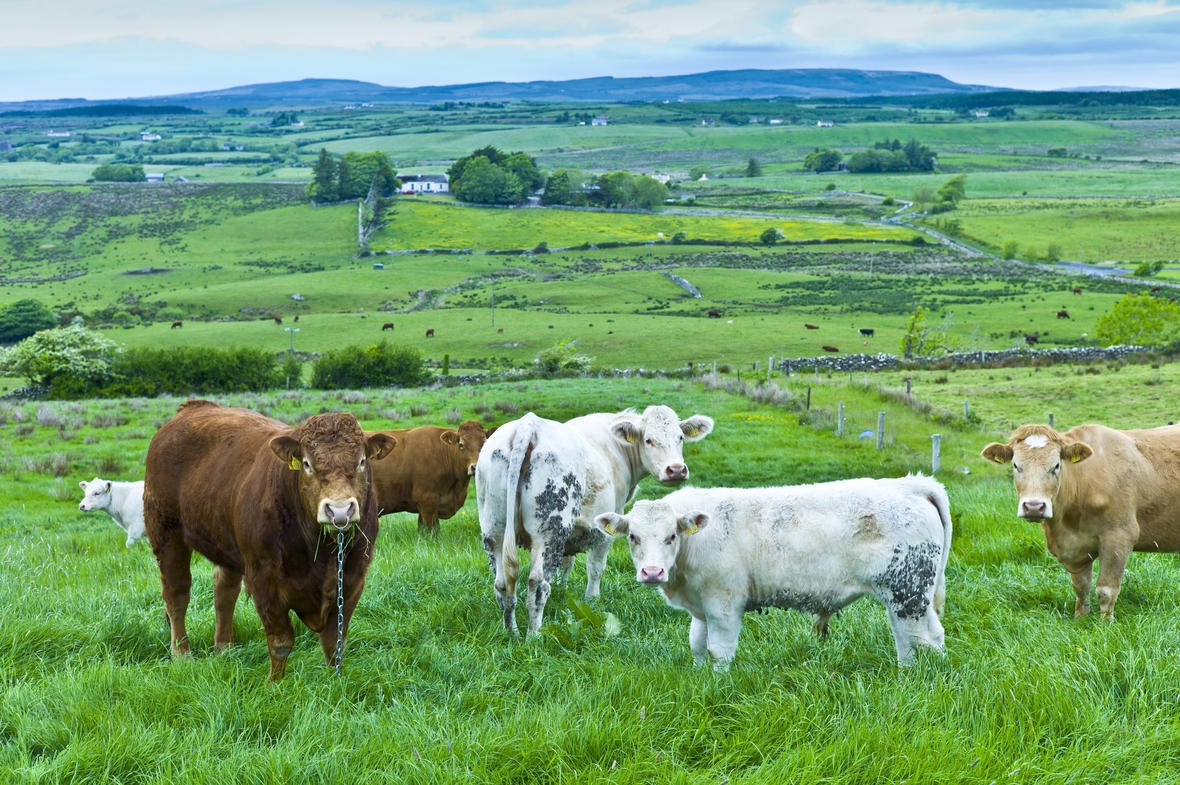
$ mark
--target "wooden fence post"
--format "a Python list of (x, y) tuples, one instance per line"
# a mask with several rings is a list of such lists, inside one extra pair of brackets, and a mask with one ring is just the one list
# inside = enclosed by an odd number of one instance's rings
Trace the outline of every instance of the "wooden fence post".
[(935, 474), (940, 471), (940, 458), (941, 436), (940, 434), (934, 434), (932, 437), (932, 473)]
[(811, 401), (811, 386), (807, 386), (806, 405), (806, 411), (810, 411)]
[(885, 412), (879, 412), (878, 415), (877, 438), (877, 449), (881, 451), (884, 447)]
[(970, 419), (970, 415), (969, 400), (965, 399), (963, 404), (964, 414), (964, 418), (968, 420)]
[(839, 436), (843, 434), (844, 426), (844, 402), (840, 401), (838, 404), (836, 434)]
[(771, 380), (775, 356), (771, 355), (768, 361), (767, 378), (767, 383), (769, 384)]
[(1048, 424), (1050, 428), (1054, 428), (1054, 416), (1052, 412), (1051, 411), (1048, 415)]
[(912, 393), (912, 378), (905, 378), (906, 396), (910, 397)]

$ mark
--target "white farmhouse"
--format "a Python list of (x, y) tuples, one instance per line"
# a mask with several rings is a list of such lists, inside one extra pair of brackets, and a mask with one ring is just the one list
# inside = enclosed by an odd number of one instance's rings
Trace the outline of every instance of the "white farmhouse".
[(153, 132), (149, 131), (141, 132), (141, 141), (146, 142), (151, 142), (158, 141), (162, 138), (160, 134)]
[(821, 120), (817, 122), (817, 127), (824, 128), (834, 127), (834, 121), (825, 121)]
[(609, 123), (609, 119), (608, 115), (597, 115), (591, 122), (591, 126), (607, 126)]
[(401, 176), (402, 186), (402, 193), (409, 194), (425, 193), (440, 194), (449, 193), (449, 183), (446, 174), (430, 175)]

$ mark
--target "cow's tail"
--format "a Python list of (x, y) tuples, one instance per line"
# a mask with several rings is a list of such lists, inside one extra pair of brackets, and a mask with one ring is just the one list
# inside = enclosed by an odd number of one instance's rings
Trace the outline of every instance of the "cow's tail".
[(945, 574), (951, 548), (953, 524), (949, 508), (949, 500), (944, 486), (931, 478), (930, 483), (932, 487), (925, 497), (937, 510), (943, 529), (943, 546), (940, 566), (936, 577), (934, 603), (936, 610), (941, 617), (945, 600)]
[(517, 550), (515, 529), (518, 506), (520, 481), (526, 459), (530, 450), (535, 444), (537, 435), (535, 414), (528, 413), (517, 422), (513, 435), (509, 458), (505, 529), (502, 550), (502, 567), (508, 596), (514, 596), (520, 567), (519, 555)]

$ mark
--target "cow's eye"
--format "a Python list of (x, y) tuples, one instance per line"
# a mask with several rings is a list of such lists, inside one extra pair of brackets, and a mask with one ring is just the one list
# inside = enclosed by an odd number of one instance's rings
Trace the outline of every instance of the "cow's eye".
[(1053, 467), (1052, 471), (1053, 473), (1057, 473), (1061, 467), (1060, 461)]
[(306, 458), (302, 460), (302, 465), (305, 470), (310, 472), (312, 470), (312, 466)]
[(461, 440), (458, 445), (460, 449), (461, 450), (465, 450), (465, 445)]
[(1013, 468), (1015, 472), (1019, 473), (1022, 471), (1019, 466), (1017, 466), (1014, 462), (1013, 464)]
[(632, 534), (629, 535), (629, 540), (632, 545), (639, 545), (639, 538)]
[(648, 446), (654, 446), (654, 441), (649, 438), (650, 439), (645, 439), (645, 444)]
[(674, 533), (668, 537), (665, 542), (666, 544), (670, 545), (674, 542), (676, 538), (676, 534)]
[(363, 470), (366, 464), (366, 460), (363, 456), (359, 461), (358, 470)]

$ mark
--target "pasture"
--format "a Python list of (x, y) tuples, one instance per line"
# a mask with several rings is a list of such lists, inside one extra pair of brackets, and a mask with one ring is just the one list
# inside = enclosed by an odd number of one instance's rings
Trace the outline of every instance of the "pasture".
[[(501, 629), (471, 499), (435, 541), (418, 537), (412, 515), (386, 516), (339, 681), (323, 666), (314, 635), (299, 633), (284, 682), (267, 687), (265, 640), (248, 600), (240, 601), (234, 626), (239, 647), (213, 655), (210, 567), (197, 563), (190, 616), (193, 658), (171, 662), (154, 561), (144, 544), (125, 551), (121, 531), (104, 516), (77, 513), (77, 480), (100, 474), (139, 478), (147, 440), (178, 404), (176, 399), (7, 406), (0, 433), (6, 444), (0, 491), (8, 511), (0, 521), (0, 591), (3, 730), (0, 765), (5, 780), (26, 782), (387, 781), (418, 782), (868, 782), (1156, 782), (1174, 773), (1179, 729), (1175, 556), (1133, 555), (1115, 623), (1072, 619), (1072, 590), (1035, 526), (1016, 519), (1009, 473), (975, 457), (996, 432), (989, 424), (939, 422), (840, 379), (813, 382), (812, 411), (801, 411), (802, 379), (774, 406), (688, 381), (589, 379), (452, 389), (324, 394), (301, 392), (226, 398), (293, 422), (321, 409), (355, 411), (366, 427), (393, 427), (471, 417), (499, 423), (530, 410), (559, 420), (589, 411), (660, 402), (717, 418), (716, 433), (685, 451), (696, 484), (750, 486), (896, 474), (927, 468), (930, 432), (940, 432), (956, 530), (948, 574), (947, 657), (921, 653), (914, 667), (898, 671), (883, 609), (860, 601), (833, 620), (828, 641), (813, 637), (809, 619), (798, 613), (747, 614), (737, 657), (727, 674), (691, 667), (685, 616), (635, 581), (627, 549), (616, 543), (596, 608), (620, 618), (618, 637), (579, 636), (571, 650), (549, 632), (532, 641), (511, 640)], [(549, 626), (572, 629), (562, 609), (584, 580), (581, 564), (550, 599)], [(876, 410), (887, 410), (887, 449), (851, 435), (874, 424)], [(831, 417), (837, 399), (848, 404), (850, 436), (834, 436)], [(1113, 374), (1092, 378), (1114, 393), (1125, 379)], [(648, 479), (640, 497), (664, 493)], [(1066, 406), (1058, 418), (1086, 417)]]

